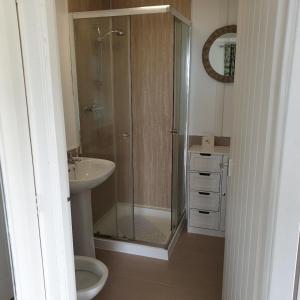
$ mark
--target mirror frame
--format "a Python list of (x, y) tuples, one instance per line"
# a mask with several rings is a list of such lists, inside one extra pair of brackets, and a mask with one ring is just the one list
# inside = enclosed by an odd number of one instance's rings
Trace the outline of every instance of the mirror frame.
[(234, 76), (228, 76), (222, 75), (216, 72), (213, 68), (211, 64), (209, 59), (209, 55), (210, 49), (215, 40), (221, 36), (228, 33), (237, 33), (237, 25), (229, 25), (219, 28), (212, 33), (207, 40), (204, 45), (202, 53), (202, 61), (205, 69), (208, 75), (214, 79), (221, 82), (226, 83), (233, 83), (234, 81)]

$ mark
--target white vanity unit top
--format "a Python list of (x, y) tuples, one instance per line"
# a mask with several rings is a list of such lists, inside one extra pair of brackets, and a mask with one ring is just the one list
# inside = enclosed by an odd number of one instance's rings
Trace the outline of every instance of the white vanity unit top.
[(202, 145), (193, 145), (189, 148), (189, 152), (192, 153), (203, 153), (220, 154), (220, 155), (224, 154), (228, 155), (230, 152), (230, 147), (228, 146), (215, 146), (212, 152), (208, 150), (203, 148)]

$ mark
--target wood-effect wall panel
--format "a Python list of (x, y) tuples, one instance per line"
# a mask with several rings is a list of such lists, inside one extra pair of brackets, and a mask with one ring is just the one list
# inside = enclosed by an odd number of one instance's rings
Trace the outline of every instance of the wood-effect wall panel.
[(134, 179), (134, 195), (135, 203), (148, 206), (170, 208), (171, 206), (171, 185), (172, 163), (172, 137), (170, 133), (172, 126), (173, 102), (173, 17), (165, 14), (131, 16), (131, 57), (132, 79), (132, 107), (133, 129), (133, 157)]
[(68, 0), (69, 10), (69, 12), (90, 11), (97, 10), (103, 10), (110, 9), (110, 0)]

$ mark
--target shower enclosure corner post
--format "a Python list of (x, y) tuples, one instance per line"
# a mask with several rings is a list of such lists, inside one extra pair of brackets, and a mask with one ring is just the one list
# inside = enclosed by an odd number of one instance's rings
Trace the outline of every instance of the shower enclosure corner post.
[(191, 45), (192, 29), (191, 22), (188, 26), (188, 34), (189, 38), (188, 39), (187, 50), (186, 65), (187, 63), (186, 75), (187, 91), (186, 89), (187, 103), (187, 110), (186, 117), (187, 115), (186, 126), (186, 134), (185, 155), (184, 153), (185, 161), (185, 173), (184, 171), (185, 179), (185, 196), (186, 194), (185, 205), (186, 216), (187, 218), (188, 208), (187, 206), (188, 202), (188, 187), (189, 183), (188, 178), (188, 168), (189, 154), (188, 150), (190, 146), (190, 95), (191, 73)]
[(178, 173), (173, 176), (172, 201), (172, 228), (174, 234), (185, 212), (187, 212), (186, 206), (187, 202), (187, 167), (189, 138), (189, 94), (190, 72), (190, 35), (191, 29), (190, 22), (186, 23), (175, 16), (174, 19), (174, 116), (173, 127), (175, 130), (175, 135), (173, 135), (173, 169)]

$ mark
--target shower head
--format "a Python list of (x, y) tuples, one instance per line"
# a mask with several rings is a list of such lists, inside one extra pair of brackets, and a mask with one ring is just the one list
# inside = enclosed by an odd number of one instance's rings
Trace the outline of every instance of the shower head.
[(118, 36), (124, 36), (125, 34), (126, 33), (118, 29), (112, 29), (112, 30), (107, 32), (102, 35), (101, 34), (100, 28), (98, 27), (97, 26), (98, 35), (97, 40), (98, 42), (102, 42), (104, 39), (110, 35), (115, 34)]

